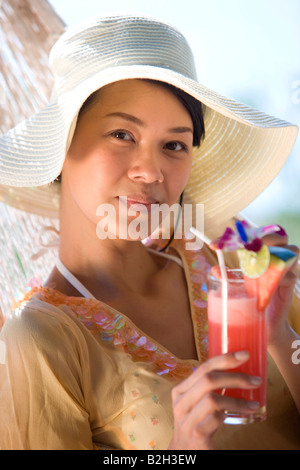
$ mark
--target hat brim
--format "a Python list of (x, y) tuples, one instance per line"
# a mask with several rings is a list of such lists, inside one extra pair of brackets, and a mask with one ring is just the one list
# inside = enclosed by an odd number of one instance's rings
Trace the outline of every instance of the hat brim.
[(192, 202), (196, 204), (204, 204), (205, 226), (208, 231), (211, 226), (221, 225), (250, 204), (275, 178), (285, 163), (295, 142), (298, 132), (297, 126), (265, 114), (235, 101), (222, 96), (193, 80), (171, 70), (150, 66), (115, 66), (100, 72), (84, 82), (70, 93), (61, 96), (58, 100), (15, 127), (0, 139), (1, 172), (0, 177), (0, 198), (5, 202), (24, 210), (54, 218), (58, 217), (59, 203), (59, 191), (53, 182), (61, 172), (67, 149), (72, 138), (79, 109), (90, 94), (106, 85), (117, 81), (129, 79), (150, 79), (166, 82), (179, 88), (191, 95), (205, 105), (205, 138), (200, 147), (194, 150), (192, 171), (185, 192), (184, 202)]

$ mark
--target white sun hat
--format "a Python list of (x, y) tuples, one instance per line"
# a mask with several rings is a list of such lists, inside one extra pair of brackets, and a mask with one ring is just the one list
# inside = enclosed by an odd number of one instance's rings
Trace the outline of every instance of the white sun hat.
[(181, 89), (201, 102), (204, 106), (205, 138), (200, 147), (194, 150), (192, 172), (184, 193), (185, 201), (204, 204), (205, 226), (208, 230), (214, 224), (221, 225), (238, 213), (259, 195), (272, 181), (285, 163), (297, 137), (298, 127), (222, 96), (198, 82), (192, 53), (186, 40), (176, 28), (160, 20), (142, 15), (116, 15), (97, 18), (67, 30), (55, 44), (50, 54), (50, 66), (55, 82), (51, 100), (47, 107), (21, 123), (0, 138), (0, 200), (33, 213), (54, 217), (58, 217), (60, 185), (53, 182), (61, 173), (66, 153), (72, 139), (79, 110), (87, 98), (95, 91), (106, 85), (120, 80), (141, 78), (162, 81)]

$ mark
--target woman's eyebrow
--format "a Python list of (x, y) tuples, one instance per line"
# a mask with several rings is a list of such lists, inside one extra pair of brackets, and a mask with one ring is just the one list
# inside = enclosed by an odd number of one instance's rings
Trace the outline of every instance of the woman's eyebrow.
[(143, 121), (136, 117), (132, 115), (122, 112), (114, 112), (106, 115), (105, 117), (120, 117), (124, 119), (135, 123), (142, 127), (146, 127), (146, 125)]
[(189, 132), (193, 134), (193, 132), (192, 128), (188, 127), (180, 126), (181, 127), (176, 127), (168, 129), (168, 132), (173, 133), (184, 133)]
[[(146, 124), (140, 119), (130, 114), (122, 112), (114, 112), (106, 115), (105, 117), (119, 117), (134, 123), (142, 127), (146, 127)], [(193, 130), (191, 127), (181, 126), (177, 126), (179, 127), (175, 127), (168, 129), (168, 132), (173, 133), (184, 133), (189, 132), (193, 134)]]

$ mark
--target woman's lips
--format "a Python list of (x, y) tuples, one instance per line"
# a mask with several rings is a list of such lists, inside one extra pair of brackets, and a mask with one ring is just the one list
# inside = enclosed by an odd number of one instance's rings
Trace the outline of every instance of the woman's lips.
[[(158, 204), (158, 201), (153, 198), (142, 196), (136, 195), (138, 196), (133, 195), (135, 196), (119, 196), (119, 200), (125, 204), (129, 207), (138, 206), (142, 206), (141, 205), (147, 209), (148, 210), (150, 210), (152, 205), (154, 204)], [(135, 209), (138, 210), (142, 208), (140, 207)]]

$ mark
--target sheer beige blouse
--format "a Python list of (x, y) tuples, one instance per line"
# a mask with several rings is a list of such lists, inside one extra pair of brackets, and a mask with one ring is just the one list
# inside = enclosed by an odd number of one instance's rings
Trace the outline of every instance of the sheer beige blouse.
[[(181, 244), (175, 242), (172, 249), (182, 260), (188, 288), (193, 326), (199, 361), (179, 359), (136, 327), (126, 316), (98, 300), (79, 297), (68, 297), (52, 289), (40, 287), (32, 290), (3, 326), (0, 337), (0, 449), (7, 449), (120, 449), (137, 450), (144, 449), (155, 450), (166, 449), (171, 439), (173, 422), (171, 399), (171, 391), (175, 384), (187, 377), (206, 357), (207, 326), (206, 319), (206, 275), (209, 269), (210, 255), (206, 250), (185, 252)], [(269, 360), (268, 420), (263, 423), (244, 426), (223, 426), (215, 437), (215, 449), (300, 449), (300, 421), (290, 393), (270, 357)], [(291, 325), (300, 332), (298, 304), (291, 312)]]

